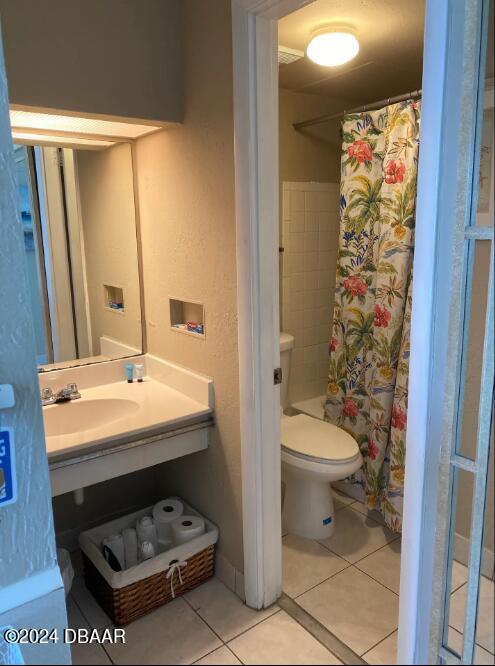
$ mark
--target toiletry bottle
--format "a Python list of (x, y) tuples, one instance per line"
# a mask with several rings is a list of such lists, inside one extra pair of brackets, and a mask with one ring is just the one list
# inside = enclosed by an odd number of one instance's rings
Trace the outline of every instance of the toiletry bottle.
[(143, 378), (144, 366), (143, 364), (135, 364), (136, 376), (139, 383), (143, 382)]
[(125, 368), (127, 380), (128, 383), (133, 383), (134, 365), (135, 364), (126, 364)]

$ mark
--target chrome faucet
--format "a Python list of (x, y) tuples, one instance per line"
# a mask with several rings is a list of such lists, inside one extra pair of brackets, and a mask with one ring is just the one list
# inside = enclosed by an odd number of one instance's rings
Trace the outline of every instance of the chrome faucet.
[(66, 387), (54, 392), (50, 387), (45, 388), (41, 390), (41, 398), (42, 406), (52, 405), (53, 404), (70, 401), (76, 399), (81, 398), (81, 394), (79, 392), (75, 383), (69, 383)]

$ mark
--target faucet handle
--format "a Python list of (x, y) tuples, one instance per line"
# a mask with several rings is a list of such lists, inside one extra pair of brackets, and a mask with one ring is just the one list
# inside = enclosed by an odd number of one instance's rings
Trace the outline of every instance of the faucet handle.
[(67, 388), (68, 389), (73, 393), (77, 393), (78, 392), (77, 385), (76, 383), (68, 383)]
[(44, 388), (43, 388), (41, 392), (41, 398), (44, 400), (51, 399), (53, 396), (53, 392), (52, 388), (48, 387)]

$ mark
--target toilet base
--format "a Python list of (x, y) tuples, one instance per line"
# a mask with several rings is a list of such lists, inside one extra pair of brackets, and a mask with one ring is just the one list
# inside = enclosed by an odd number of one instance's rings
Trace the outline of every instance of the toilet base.
[(301, 537), (321, 540), (332, 536), (334, 529), (334, 507), (331, 486), (328, 481), (321, 482), (290, 474), (284, 474), (285, 488), (285, 493), (282, 516), (282, 523), (284, 531)]

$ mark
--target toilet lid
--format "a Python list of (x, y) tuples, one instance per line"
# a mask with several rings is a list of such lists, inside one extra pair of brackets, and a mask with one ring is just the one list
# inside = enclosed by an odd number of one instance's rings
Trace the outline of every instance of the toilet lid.
[(304, 414), (300, 414), (294, 417), (282, 418), (281, 423), (281, 443), (284, 448), (291, 453), (304, 457), (316, 458), (325, 461), (342, 463), (356, 458), (359, 454), (359, 446), (352, 436), (337, 426)]

